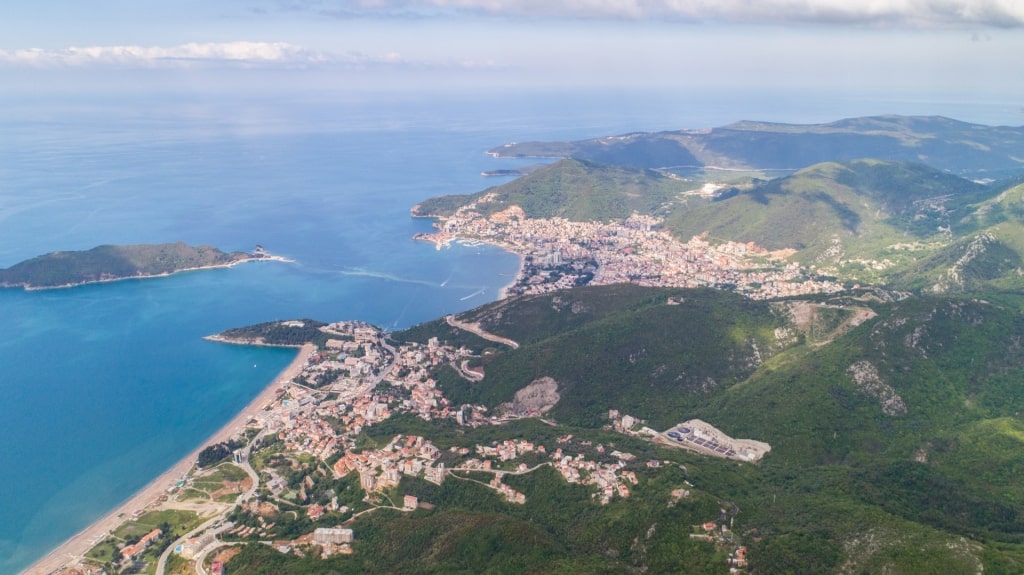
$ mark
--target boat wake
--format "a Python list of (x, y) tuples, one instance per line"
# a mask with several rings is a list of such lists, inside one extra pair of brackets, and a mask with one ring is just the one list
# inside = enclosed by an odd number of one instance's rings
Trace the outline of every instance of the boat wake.
[(357, 269), (351, 269), (347, 270), (342, 270), (338, 272), (342, 275), (351, 276), (367, 277), (392, 281), (402, 283), (406, 283), (432, 286), (436, 285), (431, 281), (409, 278), (405, 278), (386, 273)]
[(477, 291), (464, 297), (460, 298), (460, 301), (465, 301), (469, 299), (485, 293), (486, 289), (487, 288), (482, 288)]

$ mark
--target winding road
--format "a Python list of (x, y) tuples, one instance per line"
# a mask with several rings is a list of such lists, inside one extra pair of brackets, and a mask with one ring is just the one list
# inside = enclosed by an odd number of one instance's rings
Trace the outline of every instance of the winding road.
[(447, 325), (470, 332), (486, 340), (506, 345), (514, 349), (519, 349), (519, 344), (513, 340), (499, 336), (495, 334), (483, 330), (479, 325), (461, 322), (456, 319), (454, 315), (450, 315), (446, 316)]

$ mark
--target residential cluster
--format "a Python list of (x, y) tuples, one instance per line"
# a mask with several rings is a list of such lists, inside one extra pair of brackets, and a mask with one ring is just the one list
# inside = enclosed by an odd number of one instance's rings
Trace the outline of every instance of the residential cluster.
[(796, 263), (784, 264), (756, 244), (727, 241), (711, 242), (706, 233), (682, 243), (660, 227), (664, 220), (651, 216), (634, 215), (620, 222), (576, 222), (561, 218), (528, 218), (518, 205), (486, 216), (480, 206), (495, 200), (495, 194), (488, 194), (460, 208), (451, 216), (437, 222), (438, 233), (417, 235), (417, 239), (432, 240), (439, 246), (460, 238), (492, 242), (523, 256), (524, 264), (515, 284), (506, 291), (507, 295), (543, 293), (589, 283), (600, 285), (626, 282), (658, 287), (729, 287), (752, 298), (761, 299), (815, 293), (841, 292), (843, 286), (831, 280), (812, 277)]
[[(256, 519), (239, 525), (227, 523), (221, 530), (190, 534), (178, 550), (183, 558), (197, 557), (212, 545), (218, 531), (233, 539), (269, 538), (274, 536), (278, 510), (272, 501), (301, 505), (309, 519), (316, 522), (331, 512), (347, 513), (351, 509), (339, 503), (337, 494), (327, 504), (320, 493), (314, 502), (315, 474), (338, 479), (356, 473), (370, 509), (387, 506), (407, 512), (432, 505), (407, 494), (401, 501), (390, 502), (403, 477), (419, 477), (439, 485), (451, 478), (476, 482), (493, 489), (511, 503), (524, 504), (527, 497), (506, 482), (509, 476), (528, 474), (543, 466), (552, 466), (566, 481), (593, 487), (593, 497), (603, 504), (629, 497), (638, 480), (634, 455), (562, 435), (553, 450), (524, 439), (506, 440), (468, 447), (452, 447), (447, 453), (420, 435), (396, 435), (384, 447), (368, 449), (357, 446), (362, 430), (400, 413), (414, 414), (425, 420), (451, 419), (466, 427), (502, 423), (482, 406), (452, 406), (430, 376), (431, 368), (444, 364), (456, 364), (470, 356), (470, 351), (444, 346), (434, 337), (425, 344), (409, 343), (392, 347), (381, 330), (359, 322), (342, 322), (321, 328), (330, 336), (292, 381), (282, 382), (277, 398), (256, 417), (257, 436), (284, 448), (268, 457), (292, 464), (289, 472), (279, 464), (268, 464), (259, 473), (260, 481), (269, 491), (271, 497), (242, 501), (243, 508)], [(352, 552), (352, 531), (341, 526), (315, 531), (289, 543), (297, 554), (308, 544), (319, 546), (321, 555)], [(637, 418), (612, 410), (609, 414), (614, 429), (635, 436), (658, 434)], [(250, 469), (247, 449), (235, 452), (235, 463)], [(465, 472), (492, 473), (490, 481), (480, 481)], [(125, 552), (138, 553), (155, 534)], [(648, 468), (658, 468), (660, 461), (647, 461)]]
[(444, 480), (444, 464), (432, 465), (440, 456), (440, 450), (429, 441), (419, 436), (406, 436), (398, 435), (384, 448), (359, 452), (349, 451), (334, 463), (333, 469), (336, 477), (342, 477), (353, 472), (358, 472), (362, 489), (368, 493), (389, 489), (397, 486), (402, 476), (422, 476), (428, 480), (440, 483)]
[(494, 474), (493, 478), (489, 485), (493, 488), (507, 500), (511, 503), (522, 504), (526, 502), (525, 494), (517, 491), (510, 486), (502, 482), (503, 474), (499, 472)]
[(311, 358), (311, 364), (301, 378), (305, 385), (342, 393), (350, 391), (352, 384), (364, 384), (378, 375), (391, 356), (383, 340), (384, 335), (378, 328), (363, 322), (351, 321), (332, 323), (319, 329), (328, 336), (322, 349)]
[(717, 521), (709, 521), (702, 524), (693, 526), (690, 538), (712, 543), (715, 547), (727, 552), (726, 562), (732, 575), (746, 573), (748, 565), (747, 558), (747, 547), (737, 544), (736, 538), (731, 529), (731, 520), (726, 520), (727, 511), (723, 510)]
[[(281, 400), (272, 405), (257, 423), (283, 441), (287, 450), (326, 460), (342, 449), (349, 450), (355, 446), (355, 438), (365, 427), (387, 419), (397, 412), (414, 413), (426, 420), (455, 417), (455, 412), (428, 374), (429, 367), (451, 361), (469, 352), (440, 345), (435, 337), (426, 345), (408, 343), (396, 349), (386, 343), (382, 330), (359, 322), (340, 322), (321, 329), (350, 339), (328, 339), (325, 348), (313, 354), (301, 374), (282, 388)], [(306, 385), (325, 374), (332, 374), (332, 380), (326, 385), (315, 388)], [(346, 350), (361, 350), (359, 357), (347, 355)], [(383, 383), (386, 376), (390, 385)]]
[(608, 504), (616, 495), (622, 498), (630, 498), (629, 484), (638, 485), (638, 479), (635, 472), (623, 469), (636, 458), (630, 454), (616, 451), (610, 453), (618, 459), (613, 463), (601, 463), (589, 460), (582, 454), (572, 455), (563, 452), (562, 448), (557, 448), (551, 455), (555, 467), (569, 483), (578, 483), (596, 486), (597, 491), (592, 495), (603, 504)]

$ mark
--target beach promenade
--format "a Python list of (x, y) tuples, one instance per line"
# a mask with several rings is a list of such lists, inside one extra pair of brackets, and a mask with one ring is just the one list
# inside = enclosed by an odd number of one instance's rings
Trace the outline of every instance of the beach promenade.
[(279, 387), (300, 373), (312, 352), (317, 348), (311, 344), (305, 344), (293, 361), (256, 397), (230, 421), (183, 458), (123, 503), (63, 543), (24, 571), (23, 575), (47, 575), (60, 572), (61, 568), (75, 563), (98, 542), (125, 521), (137, 510), (143, 509), (156, 501), (192, 469), (200, 451), (208, 445), (224, 442), (243, 431), (247, 422), (275, 397)]

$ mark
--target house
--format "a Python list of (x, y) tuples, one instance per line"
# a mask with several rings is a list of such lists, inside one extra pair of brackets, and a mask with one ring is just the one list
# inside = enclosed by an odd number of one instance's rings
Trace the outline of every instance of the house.
[(324, 507), (315, 503), (308, 508), (308, 515), (311, 520), (315, 521), (319, 519), (323, 516), (324, 512)]

